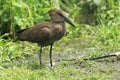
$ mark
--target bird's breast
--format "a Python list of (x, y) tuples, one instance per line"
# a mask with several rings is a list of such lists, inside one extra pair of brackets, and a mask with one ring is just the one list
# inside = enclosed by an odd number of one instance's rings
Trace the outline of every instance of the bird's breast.
[(61, 39), (64, 35), (65, 35), (66, 31), (65, 27), (59, 25), (57, 26), (56, 27), (53, 31), (53, 37), (57, 40)]

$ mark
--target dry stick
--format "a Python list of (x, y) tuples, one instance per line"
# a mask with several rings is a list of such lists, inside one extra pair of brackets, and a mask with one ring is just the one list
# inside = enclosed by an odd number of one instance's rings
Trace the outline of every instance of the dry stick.
[[(116, 56), (117, 55), (104, 55), (106, 56), (101, 56), (94, 58), (85, 58), (82, 60), (95, 60), (104, 58)], [(55, 61), (75, 61), (77, 59), (58, 59)]]
[(95, 60), (104, 58), (116, 56), (120, 56), (120, 52), (115, 52), (117, 53), (112, 53), (107, 55), (101, 56), (94, 58), (86, 58), (83, 60)]
[[(95, 60), (99, 59), (108, 58), (109, 57), (120, 56), (120, 52), (115, 52), (117, 53), (112, 53), (107, 55), (101, 56), (94, 58), (85, 58), (82, 60)], [(78, 59), (76, 59), (58, 59), (55, 61), (74, 61)]]
[(104, 58), (116, 56), (117, 55), (104, 55), (106, 56), (101, 56), (94, 58), (86, 58), (83, 60), (95, 60)]
[[(113, 55), (107, 55), (101, 56), (94, 58), (85, 58), (82, 60), (95, 60), (104, 58), (116, 56), (117, 55), (111, 54)], [(55, 61), (75, 61), (77, 59), (58, 59)]]

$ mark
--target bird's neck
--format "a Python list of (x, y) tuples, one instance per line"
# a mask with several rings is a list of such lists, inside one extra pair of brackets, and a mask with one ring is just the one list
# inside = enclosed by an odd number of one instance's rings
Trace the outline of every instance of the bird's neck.
[(65, 22), (63, 21), (51, 21), (52, 23), (62, 25), (60, 26), (65, 27)]

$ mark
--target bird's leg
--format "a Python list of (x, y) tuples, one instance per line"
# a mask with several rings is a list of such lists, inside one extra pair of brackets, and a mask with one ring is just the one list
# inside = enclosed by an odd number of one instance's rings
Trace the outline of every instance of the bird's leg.
[(39, 58), (40, 64), (42, 64), (42, 60), (41, 56), (42, 52), (42, 46), (40, 47)]
[(53, 66), (52, 63), (52, 48), (53, 44), (51, 44), (50, 47), (50, 54), (49, 55), (50, 59), (50, 63), (51, 67)]

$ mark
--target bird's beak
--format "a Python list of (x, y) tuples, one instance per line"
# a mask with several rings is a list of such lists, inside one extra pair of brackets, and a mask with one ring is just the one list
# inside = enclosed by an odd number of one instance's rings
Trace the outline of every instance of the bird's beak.
[(72, 21), (70, 19), (63, 15), (59, 13), (58, 14), (62, 17), (63, 17), (65, 21), (75, 28), (77, 27), (72, 23)]

